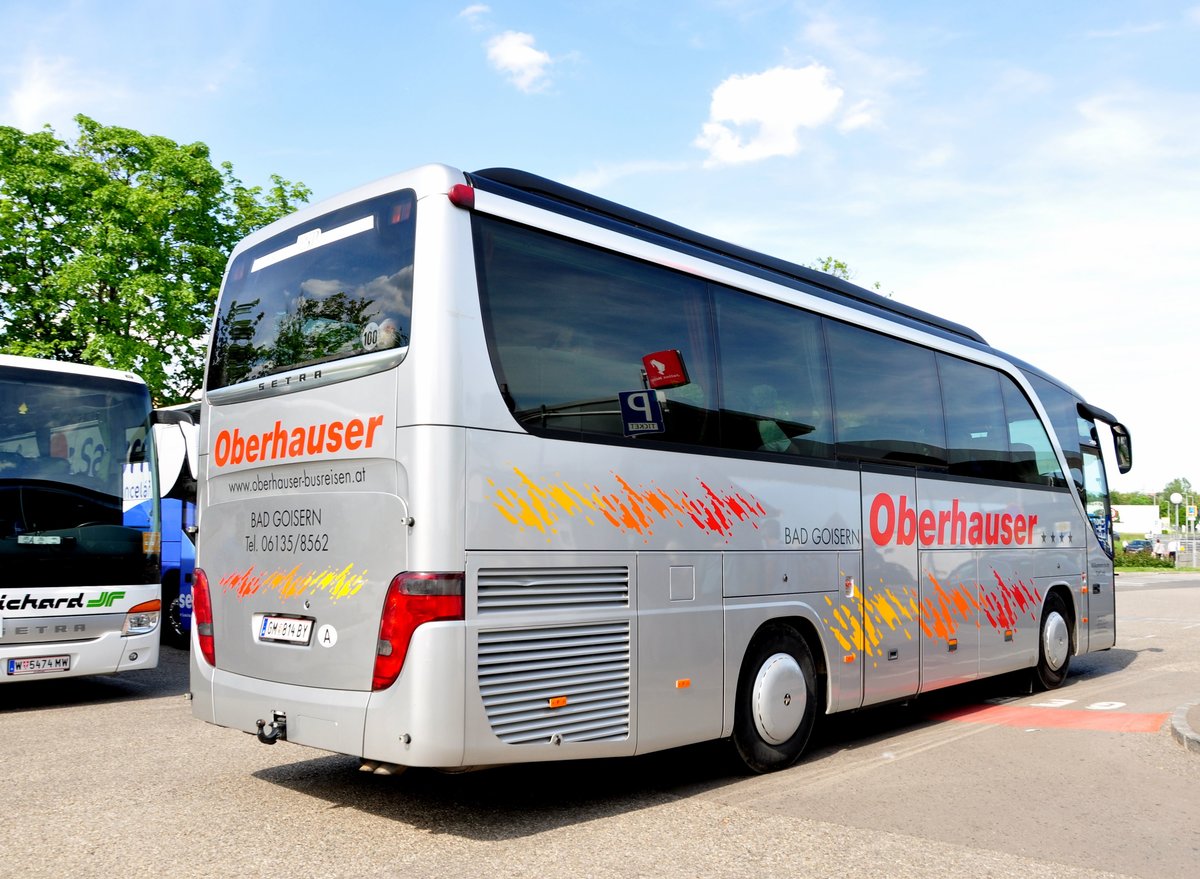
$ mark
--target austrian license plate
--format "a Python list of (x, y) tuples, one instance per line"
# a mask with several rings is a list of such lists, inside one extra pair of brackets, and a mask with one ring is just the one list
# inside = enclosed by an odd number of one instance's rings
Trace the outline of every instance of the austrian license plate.
[(275, 641), (299, 644), (308, 644), (311, 635), (313, 620), (300, 618), (286, 617), (264, 616), (259, 627), (258, 636), (259, 640), (268, 641)]
[(34, 657), (19, 659), (7, 659), (7, 675), (17, 675), (51, 673), (69, 671), (71, 659), (69, 655)]

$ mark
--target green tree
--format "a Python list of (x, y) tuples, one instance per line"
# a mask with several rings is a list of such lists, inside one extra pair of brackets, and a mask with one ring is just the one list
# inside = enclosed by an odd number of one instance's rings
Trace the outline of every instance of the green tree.
[(73, 143), (59, 139), (49, 126), (33, 134), (0, 125), (0, 351), (126, 369), (144, 377), (158, 405), (188, 400), (201, 386), (206, 333), (228, 254), (244, 235), (292, 211), (309, 198), (310, 189), (273, 175), (270, 189), (244, 186), (227, 162), (215, 167), (205, 143), (179, 144), (166, 138), (101, 124), (81, 114), (75, 118), (80, 133)]
[[(1183, 477), (1179, 477), (1167, 483), (1159, 494), (1155, 495), (1159, 506), (1160, 514), (1174, 522), (1172, 506), (1170, 500), (1171, 494), (1178, 493), (1183, 497), (1183, 504), (1196, 503), (1196, 493), (1190, 481)], [(1178, 512), (1178, 519), (1181, 523), (1185, 521), (1186, 509), (1181, 508)]]
[[(807, 266), (846, 281), (852, 281), (854, 273), (846, 262), (827, 255), (810, 266)], [(883, 286), (877, 281), (870, 287), (874, 292), (881, 292)]]

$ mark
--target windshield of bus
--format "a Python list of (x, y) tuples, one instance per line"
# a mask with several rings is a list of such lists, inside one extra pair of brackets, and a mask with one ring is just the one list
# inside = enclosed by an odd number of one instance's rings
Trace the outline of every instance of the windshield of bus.
[(231, 265), (218, 304), (207, 383), (210, 390), (300, 368), (376, 351), (406, 348), (409, 343), (414, 239), (415, 194), (407, 189), (347, 207), (307, 221), (240, 253)]
[(0, 370), (0, 565), (4, 566), (6, 582), (16, 585), (103, 585), (157, 580), (158, 518), (152, 447), (148, 440), (149, 393), (143, 384), (89, 375), (2, 366)]

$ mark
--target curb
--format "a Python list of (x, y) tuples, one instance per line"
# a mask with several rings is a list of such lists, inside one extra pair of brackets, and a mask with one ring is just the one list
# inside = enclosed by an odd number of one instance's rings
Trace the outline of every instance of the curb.
[(1189, 751), (1200, 754), (1200, 734), (1193, 730), (1188, 720), (1188, 714), (1193, 709), (1200, 708), (1200, 703), (1192, 703), (1176, 709), (1172, 715), (1171, 720), (1172, 735)]

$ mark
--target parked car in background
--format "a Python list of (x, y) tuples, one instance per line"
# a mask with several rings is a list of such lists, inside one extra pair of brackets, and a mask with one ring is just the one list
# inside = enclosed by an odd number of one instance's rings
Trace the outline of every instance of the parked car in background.
[(1124, 546), (1124, 553), (1136, 553), (1140, 552), (1151, 553), (1153, 550), (1153, 542), (1147, 539), (1136, 539), (1125, 542)]

